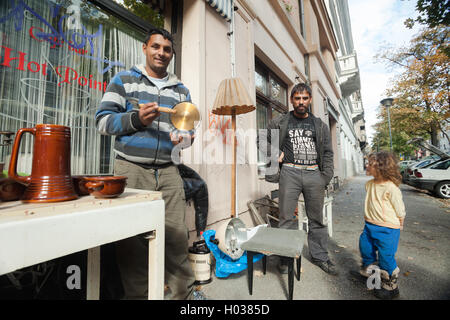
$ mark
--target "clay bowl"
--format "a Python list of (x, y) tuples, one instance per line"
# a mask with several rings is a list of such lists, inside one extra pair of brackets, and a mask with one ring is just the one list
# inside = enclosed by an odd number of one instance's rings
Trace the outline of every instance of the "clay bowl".
[(26, 188), (26, 186), (17, 182), (16, 181), (9, 178), (0, 178), (0, 200), (5, 201), (15, 201), (20, 199), (24, 193)]
[(76, 176), (72, 176), (72, 179), (74, 187), (75, 192), (80, 196), (89, 195), (89, 191), (87, 189), (84, 185), (85, 182), (83, 180), (84, 176), (80, 175), (74, 175)]
[(127, 176), (84, 176), (82, 180), (88, 192), (96, 198), (112, 198), (117, 197), (124, 192), (126, 184)]
[(72, 179), (75, 191), (79, 196), (82, 196), (89, 195), (89, 192), (85, 185), (87, 181), (84, 180), (85, 177), (104, 177), (113, 176), (111, 175), (72, 175)]

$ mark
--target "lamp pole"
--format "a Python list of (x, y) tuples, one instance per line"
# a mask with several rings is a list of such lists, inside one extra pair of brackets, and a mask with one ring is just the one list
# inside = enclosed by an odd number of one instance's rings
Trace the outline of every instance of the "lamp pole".
[(381, 105), (382, 105), (387, 108), (388, 120), (389, 129), (390, 145), (390, 149), (391, 153), (393, 149), (392, 142), (391, 124), (390, 117), (390, 108), (394, 99), (392, 98), (386, 98), (380, 101)]

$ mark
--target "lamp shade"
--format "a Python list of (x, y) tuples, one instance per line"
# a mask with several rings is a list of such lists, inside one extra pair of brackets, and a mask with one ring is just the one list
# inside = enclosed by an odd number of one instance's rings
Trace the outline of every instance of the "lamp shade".
[(241, 79), (239, 78), (231, 78), (225, 79), (220, 83), (212, 111), (213, 114), (222, 115), (235, 115), (247, 113), (252, 111), (256, 109), (252, 102), (246, 89)]

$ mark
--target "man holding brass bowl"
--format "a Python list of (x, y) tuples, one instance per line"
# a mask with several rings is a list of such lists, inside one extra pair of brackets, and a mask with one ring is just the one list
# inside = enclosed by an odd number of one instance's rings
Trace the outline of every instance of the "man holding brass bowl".
[[(116, 154), (114, 174), (128, 176), (128, 186), (132, 188), (160, 191), (165, 202), (165, 281), (170, 290), (165, 299), (190, 299), (198, 297), (199, 293), (193, 291), (194, 275), (188, 260), (188, 231), (185, 222), (185, 197), (182, 180), (177, 167), (172, 161), (171, 154), (176, 145), (183, 142), (183, 146), (190, 145), (191, 136), (187, 135), (184, 141), (181, 135), (173, 134), (174, 130), (172, 115), (174, 106), (181, 103), (190, 104), (191, 99), (189, 91), (178, 79), (175, 75), (167, 72), (167, 68), (173, 56), (173, 39), (170, 33), (163, 29), (152, 29), (148, 34), (143, 45), (143, 52), (146, 57), (146, 65), (137, 65), (126, 71), (120, 72), (113, 77), (108, 86), (96, 114), (96, 126), (101, 134), (116, 136), (114, 148)], [(117, 242), (117, 259), (125, 294), (125, 299), (146, 299), (148, 290), (148, 243), (143, 234)]]

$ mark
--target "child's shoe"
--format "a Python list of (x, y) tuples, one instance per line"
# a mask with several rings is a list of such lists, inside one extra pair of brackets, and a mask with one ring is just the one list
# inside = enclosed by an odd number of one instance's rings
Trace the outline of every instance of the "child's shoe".
[(368, 278), (372, 275), (373, 271), (373, 269), (372, 268), (369, 272), (369, 268), (370, 268), (377, 265), (377, 262), (375, 262), (368, 265), (364, 266), (361, 267), (359, 273), (364, 277)]
[(380, 269), (381, 283), (381, 289), (374, 289), (374, 293), (377, 298), (385, 300), (390, 300), (395, 298), (399, 296), (399, 290), (397, 282), (398, 280), (398, 276), (400, 271), (398, 267), (393, 271), (392, 276), (389, 276), (388, 272), (384, 270)]

